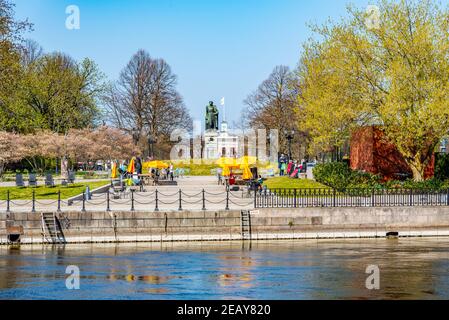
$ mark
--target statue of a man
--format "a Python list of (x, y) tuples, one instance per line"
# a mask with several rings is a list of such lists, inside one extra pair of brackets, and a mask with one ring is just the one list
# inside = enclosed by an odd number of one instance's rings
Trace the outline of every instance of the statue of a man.
[(219, 113), (217, 108), (211, 100), (206, 108), (206, 119), (205, 124), (206, 122), (206, 130), (218, 130), (218, 117)]

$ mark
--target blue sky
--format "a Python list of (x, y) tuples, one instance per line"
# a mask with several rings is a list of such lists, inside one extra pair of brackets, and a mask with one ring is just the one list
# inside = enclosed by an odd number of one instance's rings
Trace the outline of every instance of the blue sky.
[[(47, 52), (56, 51), (66, 52), (76, 59), (87, 57), (94, 59), (110, 80), (115, 80), (132, 55), (139, 49), (146, 49), (154, 58), (164, 58), (171, 66), (178, 79), (178, 89), (193, 117), (202, 120), (206, 103), (212, 99), (218, 104), (221, 97), (226, 97), (228, 121), (238, 121), (245, 97), (254, 90), (270, 73), (276, 65), (285, 65), (294, 68), (298, 62), (301, 50), (301, 43), (311, 36), (307, 23), (323, 22), (329, 17), (337, 18), (345, 14), (347, 1), (332, 0), (186, 0), (15, 0), (17, 18), (28, 17), (34, 24), (34, 31), (27, 36), (38, 41)], [(65, 27), (66, 14), (65, 10), (68, 5), (78, 5), (81, 13), (81, 29), (69, 31)], [(373, 1), (354, 0), (350, 2), (363, 8)]]

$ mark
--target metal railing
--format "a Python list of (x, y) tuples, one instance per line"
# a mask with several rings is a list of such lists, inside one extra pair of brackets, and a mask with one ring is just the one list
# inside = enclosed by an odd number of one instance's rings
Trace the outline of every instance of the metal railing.
[(48, 200), (36, 199), (36, 193), (32, 191), (32, 198), (27, 200), (16, 199), (8, 190), (6, 199), (0, 201), (0, 211), (13, 212), (18, 211), (22, 212), (61, 211), (148, 211), (175, 210), (179, 211), (188, 210), (221, 210), (263, 208), (297, 208), (320, 207), (399, 207), (428, 206), (449, 206), (449, 190), (385, 189), (348, 189), (344, 191), (338, 191), (334, 189), (277, 189), (258, 191), (250, 191), (246, 190), (234, 191), (227, 189), (222, 192), (215, 193), (209, 192), (203, 189), (196, 193), (187, 193), (181, 190), (170, 193), (166, 193), (156, 190), (149, 192), (131, 190), (117, 194), (110, 192), (88, 196), (84, 193), (79, 199), (70, 201), (61, 199), (61, 194), (59, 190), (57, 200)]
[(15, 198), (13, 194), (7, 191), (6, 200), (0, 200), (0, 211), (13, 212), (17, 211), (24, 212), (24, 211), (37, 212), (51, 210), (59, 212), (64, 211), (79, 211), (83, 212), (90, 211), (145, 211), (176, 210), (180, 211), (187, 210), (224, 210), (252, 208), (254, 204), (251, 194), (247, 190), (236, 191), (232, 191), (228, 188), (222, 192), (216, 193), (209, 192), (204, 189), (196, 193), (187, 193), (181, 190), (177, 190), (176, 192), (166, 193), (156, 190), (150, 192), (140, 191), (132, 189), (121, 192), (108, 192), (100, 194), (90, 194), (89, 196), (85, 193), (77, 199), (73, 200), (63, 200), (61, 197), (61, 191), (58, 191), (58, 199), (49, 200), (37, 199), (35, 191), (33, 189), (31, 199), (23, 200)]
[(443, 190), (393, 189), (347, 189), (344, 191), (338, 191), (334, 189), (274, 189), (260, 191), (254, 194), (254, 208), (280, 208), (335, 207), (398, 207), (402, 206), (406, 207), (419, 206), (449, 206), (449, 190)]

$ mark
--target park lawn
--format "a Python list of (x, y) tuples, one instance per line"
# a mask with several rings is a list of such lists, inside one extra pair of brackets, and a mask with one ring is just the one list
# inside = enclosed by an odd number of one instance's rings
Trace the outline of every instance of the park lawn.
[(324, 185), (312, 180), (302, 179), (295, 179), (287, 177), (275, 177), (267, 179), (263, 184), (266, 185), (268, 189), (300, 189), (319, 188), (328, 189), (328, 187)]
[(27, 200), (32, 199), (32, 193), (34, 189), (36, 198), (36, 199), (45, 200), (58, 200), (58, 191), (61, 190), (61, 199), (67, 199), (77, 195), (82, 194), (85, 190), (88, 185), (91, 190), (110, 184), (110, 181), (106, 180), (101, 180), (103, 181), (98, 181), (86, 183), (77, 183), (66, 187), (64, 186), (49, 187), (39, 186), (36, 188), (28, 187), (24, 188), (14, 187), (0, 187), (0, 200), (7, 200), (7, 191), (10, 190), (10, 200)]

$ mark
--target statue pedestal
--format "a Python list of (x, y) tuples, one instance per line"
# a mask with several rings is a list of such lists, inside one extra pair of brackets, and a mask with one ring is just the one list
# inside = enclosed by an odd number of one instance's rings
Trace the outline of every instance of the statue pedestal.
[(218, 149), (218, 135), (219, 135), (218, 131), (212, 130), (207, 130), (204, 135), (205, 141), (204, 155), (204, 159), (218, 159), (220, 156)]

